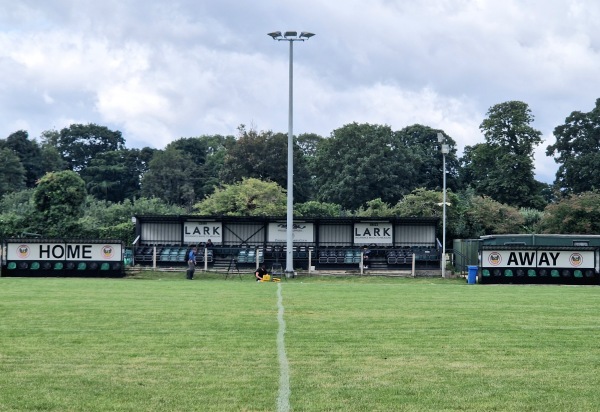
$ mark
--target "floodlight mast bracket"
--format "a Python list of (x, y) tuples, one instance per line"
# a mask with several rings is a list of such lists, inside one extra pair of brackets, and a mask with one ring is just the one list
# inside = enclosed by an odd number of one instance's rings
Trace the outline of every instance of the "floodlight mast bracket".
[(305, 41), (316, 34), (309, 32), (301, 32), (299, 36), (296, 31), (287, 31), (283, 34), (279, 31), (268, 33), (274, 40), (279, 41), (291, 41), (289, 42), (298, 41)]

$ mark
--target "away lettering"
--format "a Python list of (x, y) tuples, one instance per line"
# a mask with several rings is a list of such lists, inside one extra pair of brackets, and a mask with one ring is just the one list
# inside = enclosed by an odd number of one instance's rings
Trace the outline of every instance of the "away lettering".
[(507, 261), (507, 266), (551, 266), (553, 267), (557, 265), (557, 261), (560, 255), (560, 252), (540, 252), (539, 254), (535, 252), (519, 251), (521, 252), (511, 252)]

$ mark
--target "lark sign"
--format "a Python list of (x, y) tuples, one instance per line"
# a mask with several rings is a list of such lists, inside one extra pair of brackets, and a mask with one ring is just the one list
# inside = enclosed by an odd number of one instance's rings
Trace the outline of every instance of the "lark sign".
[(540, 268), (568, 268), (593, 269), (595, 264), (593, 251), (575, 251), (555, 250), (551, 251), (547, 250), (516, 250), (514, 251), (506, 250), (500, 251), (482, 251), (482, 258), (481, 263), (482, 267), (517, 267)]
[(222, 243), (222, 223), (211, 221), (206, 222), (194, 221), (186, 221), (183, 226), (184, 243), (189, 244), (205, 243), (209, 239), (214, 243)]
[(392, 236), (393, 228), (392, 223), (386, 222), (375, 222), (367, 223), (363, 222), (354, 224), (354, 244), (369, 244), (373, 243), (379, 245), (392, 244)]
[(8, 243), (7, 248), (7, 260), (20, 261), (63, 261), (67, 260), (76, 261), (122, 261), (122, 244), (97, 244), (75, 243)]

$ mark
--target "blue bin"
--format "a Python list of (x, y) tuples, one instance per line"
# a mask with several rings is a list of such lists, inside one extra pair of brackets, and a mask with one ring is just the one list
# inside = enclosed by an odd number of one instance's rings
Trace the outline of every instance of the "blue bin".
[(468, 284), (476, 284), (478, 268), (478, 266), (472, 265), (474, 266), (469, 265), (468, 268), (468, 279), (467, 277)]

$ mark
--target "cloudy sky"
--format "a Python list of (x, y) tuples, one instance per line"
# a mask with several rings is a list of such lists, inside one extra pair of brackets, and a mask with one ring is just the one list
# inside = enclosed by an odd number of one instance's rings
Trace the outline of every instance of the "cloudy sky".
[(534, 127), (542, 132), (545, 140), (536, 153), (536, 178), (551, 183), (557, 168), (553, 159), (545, 157), (545, 147), (553, 142), (552, 131), (574, 110), (590, 112), (600, 94), (600, 3), (596, 0), (291, 0), (0, 0), (0, 138), (4, 138), (14, 131), (25, 130), (35, 139), (45, 130), (60, 129), (74, 123), (96, 123), (122, 132), (128, 147), (163, 147), (173, 139), (210, 134), (235, 135), (240, 124), (260, 130), (287, 132), (289, 43), (272, 41), (267, 32), (293, 30), (317, 33), (307, 42), (294, 44), (294, 134), (311, 132), (327, 137), (335, 129), (352, 122), (390, 125), (394, 131), (416, 123), (444, 130), (458, 143), (459, 153), (467, 145), (484, 142), (478, 127), (492, 105), (515, 99), (528, 103), (535, 118)]

